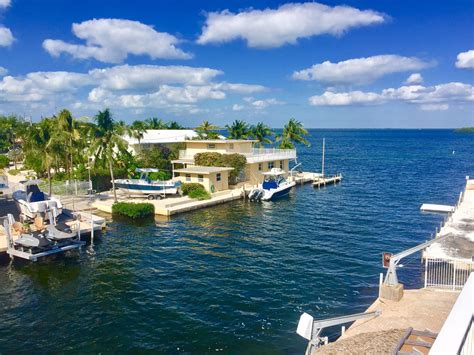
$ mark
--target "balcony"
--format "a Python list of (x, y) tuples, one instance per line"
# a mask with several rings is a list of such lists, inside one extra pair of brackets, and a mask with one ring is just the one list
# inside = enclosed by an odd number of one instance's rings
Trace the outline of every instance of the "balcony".
[[(261, 162), (291, 159), (296, 159), (296, 150), (292, 149), (261, 148), (253, 148), (252, 152), (246, 153), (238, 153), (245, 156), (248, 163), (257, 163)], [(193, 160), (195, 153), (191, 153), (186, 150), (179, 150), (179, 159), (184, 160)], [(229, 151), (228, 154), (231, 154), (235, 152)]]

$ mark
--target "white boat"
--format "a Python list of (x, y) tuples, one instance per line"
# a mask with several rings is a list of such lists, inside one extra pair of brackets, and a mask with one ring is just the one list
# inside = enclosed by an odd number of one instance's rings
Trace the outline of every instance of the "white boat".
[(284, 196), (288, 194), (291, 188), (297, 184), (293, 181), (287, 181), (284, 176), (286, 172), (281, 169), (277, 168), (272, 168), (271, 171), (263, 173), (264, 177), (264, 182), (257, 187), (251, 190), (249, 195), (249, 199), (255, 201), (272, 201)]
[(24, 187), (24, 189), (13, 192), (12, 197), (16, 203), (20, 211), (20, 213), (29, 218), (33, 219), (38, 216), (46, 217), (47, 211), (51, 210), (55, 208), (59, 214), (62, 213), (62, 204), (60, 200), (41, 191), (38, 186), (43, 181), (39, 180), (29, 180), (20, 182)]
[(159, 169), (147, 168), (139, 168), (135, 171), (141, 174), (139, 179), (118, 179), (114, 180), (116, 187), (121, 189), (131, 195), (146, 195), (150, 199), (158, 198), (162, 195), (171, 194), (177, 194), (178, 190), (181, 185), (180, 181), (171, 180), (163, 181), (153, 181), (149, 178), (149, 174), (155, 172), (159, 172)]

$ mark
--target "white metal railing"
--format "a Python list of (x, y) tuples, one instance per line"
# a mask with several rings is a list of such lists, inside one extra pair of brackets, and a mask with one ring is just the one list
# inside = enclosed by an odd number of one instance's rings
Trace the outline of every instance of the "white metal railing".
[(474, 268), (474, 262), (444, 259), (439, 259), (425, 258), (425, 269), (424, 282), (425, 288), (432, 288), (448, 290), (458, 290), (462, 289), (469, 277), (471, 272)]
[(474, 329), (473, 325), (474, 309), (473, 305), (474, 295), (474, 274), (471, 273), (438, 335), (429, 353), (431, 355), (446, 355), (457, 354), (466, 355), (474, 353)]
[[(249, 163), (253, 163), (263, 161), (277, 160), (288, 159), (296, 159), (296, 150), (292, 149), (263, 148), (253, 148), (251, 152), (240, 152), (226, 151), (227, 154), (236, 153), (244, 155)], [(185, 150), (179, 150), (179, 159), (194, 159), (194, 156), (196, 153)]]

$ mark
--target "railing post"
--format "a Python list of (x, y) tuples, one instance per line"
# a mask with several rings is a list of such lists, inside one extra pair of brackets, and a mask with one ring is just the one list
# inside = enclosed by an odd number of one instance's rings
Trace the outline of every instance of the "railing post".
[(424, 286), (425, 290), (427, 288), (427, 284), (428, 268), (428, 258), (426, 258), (425, 261), (425, 271)]
[(457, 264), (455, 259), (454, 261), (453, 268), (453, 285), (452, 290), (455, 290), (456, 288), (456, 268)]

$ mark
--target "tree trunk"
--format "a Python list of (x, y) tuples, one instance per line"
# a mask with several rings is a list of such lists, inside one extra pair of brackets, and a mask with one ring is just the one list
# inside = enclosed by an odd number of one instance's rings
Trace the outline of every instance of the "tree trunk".
[(50, 197), (52, 193), (52, 184), (51, 173), (51, 169), (48, 165), (48, 186), (49, 184), (48, 193)]
[(112, 184), (112, 188), (114, 197), (114, 202), (118, 202), (116, 192), (114, 179), (113, 170), (112, 161), (112, 157), (109, 157), (109, 167), (111, 179)]

